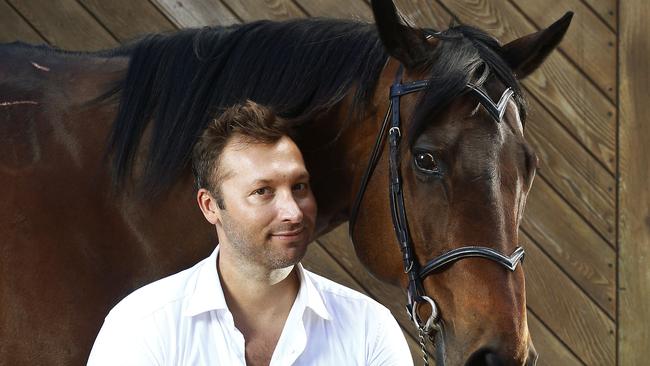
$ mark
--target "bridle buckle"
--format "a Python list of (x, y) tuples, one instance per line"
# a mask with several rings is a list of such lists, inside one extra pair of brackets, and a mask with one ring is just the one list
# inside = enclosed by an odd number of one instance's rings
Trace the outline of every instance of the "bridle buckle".
[[(433, 330), (437, 331), (439, 329), (439, 325), (437, 323), (438, 315), (438, 311), (437, 307), (435, 303), (430, 297), (426, 296), (419, 296), (413, 303), (411, 313), (410, 315), (418, 331), (423, 332), (426, 334), (431, 334)], [(417, 314), (418, 304), (422, 302), (428, 303), (431, 308), (431, 313), (428, 318), (424, 323)]]

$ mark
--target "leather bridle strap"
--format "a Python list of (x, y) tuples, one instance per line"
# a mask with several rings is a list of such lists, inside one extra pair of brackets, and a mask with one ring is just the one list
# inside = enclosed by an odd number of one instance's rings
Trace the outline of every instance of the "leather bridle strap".
[(476, 86), (470, 83), (466, 85), (471, 91), (475, 97), (479, 98), (479, 103), (489, 112), (492, 117), (497, 123), (501, 122), (507, 106), (509, 99), (514, 95), (514, 91), (510, 88), (507, 88), (502, 94), (499, 101), (495, 104), (491, 98), (482, 90)]
[(400, 128), (400, 97), (404, 95), (425, 89), (428, 85), (428, 81), (419, 81), (403, 84), (401, 80), (403, 69), (400, 65), (393, 84), (390, 89), (390, 102), (392, 106), (390, 128), (388, 132), (389, 156), (389, 192), (392, 222), (401, 252), (405, 272), (408, 278), (407, 294), (408, 298), (408, 311), (411, 312), (413, 303), (421, 301), (420, 295), (424, 293), (419, 275), (419, 265), (416, 259), (408, 227), (407, 217), (404, 202), (400, 170), (401, 164), (399, 143), (402, 135)]
[(523, 260), (525, 253), (523, 247), (517, 247), (513, 253), (508, 257), (488, 247), (472, 246), (467, 246), (452, 250), (441, 255), (430, 261), (419, 271), (419, 277), (424, 278), (433, 272), (448, 264), (464, 258), (475, 257), (490, 259), (502, 265), (510, 271), (514, 271), (516, 268), (518, 263)]
[[(397, 126), (399, 130), (399, 98), (393, 98), (410, 93), (424, 90), (429, 84), (428, 80), (421, 80), (404, 84), (401, 84), (402, 67), (400, 64), (394, 83), (391, 87), (389, 100), (389, 104), (377, 137), (367, 165), (361, 180), (361, 183), (350, 212), (349, 225), (349, 234), (352, 239), (355, 226), (359, 208), (364, 196), (367, 186), (379, 159), (382, 145), (388, 124), (392, 117), (393, 125), (397, 118)], [(397, 108), (393, 106), (395, 99), (398, 103)]]

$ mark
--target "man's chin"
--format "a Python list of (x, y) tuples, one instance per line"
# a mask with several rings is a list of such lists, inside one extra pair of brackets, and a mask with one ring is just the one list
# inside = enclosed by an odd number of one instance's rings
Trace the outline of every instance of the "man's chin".
[(283, 243), (282, 248), (275, 246), (273, 250), (274, 254), (273, 255), (276, 268), (285, 268), (296, 264), (302, 260), (306, 254), (307, 248), (310, 242), (299, 241), (294, 242)]

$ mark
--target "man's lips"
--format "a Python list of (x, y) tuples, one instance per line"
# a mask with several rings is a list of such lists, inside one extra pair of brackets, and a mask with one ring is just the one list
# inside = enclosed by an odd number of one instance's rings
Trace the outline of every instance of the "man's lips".
[(286, 231), (277, 232), (272, 234), (271, 235), (275, 237), (295, 237), (303, 233), (304, 231), (304, 227), (301, 228), (296, 230)]

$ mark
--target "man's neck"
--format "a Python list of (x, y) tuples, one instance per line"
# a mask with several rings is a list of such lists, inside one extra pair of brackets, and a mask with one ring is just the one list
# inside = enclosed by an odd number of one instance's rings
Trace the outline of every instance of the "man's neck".
[(246, 316), (251, 313), (258, 317), (266, 315), (288, 313), (297, 295), (300, 285), (298, 269), (294, 266), (278, 269), (270, 269), (261, 267), (240, 258), (236, 258), (224, 248), (220, 248), (217, 267), (226, 301), (231, 312)]
[(228, 257), (229, 252), (219, 252), (217, 268), (220, 278), (225, 299), (229, 309), (233, 316), (235, 327), (243, 334), (245, 341), (245, 357), (248, 365), (268, 365), (281, 334), (300, 287), (300, 281), (296, 266), (274, 270), (265, 270), (244, 261), (239, 261)]

